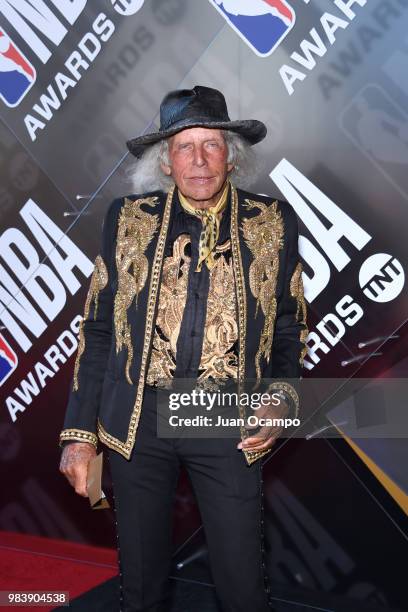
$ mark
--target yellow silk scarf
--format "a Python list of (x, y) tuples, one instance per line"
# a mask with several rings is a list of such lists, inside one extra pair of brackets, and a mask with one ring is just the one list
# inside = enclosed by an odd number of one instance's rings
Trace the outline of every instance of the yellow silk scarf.
[(228, 180), (224, 189), (216, 205), (207, 209), (198, 209), (190, 204), (180, 191), (178, 192), (181, 205), (188, 213), (193, 214), (201, 218), (202, 224), (202, 229), (199, 242), (199, 257), (197, 266), (195, 271), (201, 271), (202, 263), (205, 262), (210, 271), (216, 263), (214, 258), (213, 251), (218, 241), (219, 233), (220, 221), (217, 214), (225, 209), (227, 204), (227, 199), (229, 184)]

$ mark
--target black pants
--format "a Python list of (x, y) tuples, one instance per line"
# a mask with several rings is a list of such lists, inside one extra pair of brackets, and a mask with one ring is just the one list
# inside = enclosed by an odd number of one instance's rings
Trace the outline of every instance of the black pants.
[(164, 602), (167, 593), (172, 551), (172, 508), (181, 464), (185, 465), (197, 498), (208, 547), (212, 575), (223, 612), (271, 612), (264, 573), (263, 550), (262, 466), (260, 460), (248, 466), (242, 452), (236, 449), (237, 439), (167, 439), (157, 437), (155, 391), (146, 388), (134, 449), (130, 461), (114, 451), (108, 451), (113, 485), (118, 542), (121, 595), (121, 612), (159, 612), (167, 610)]

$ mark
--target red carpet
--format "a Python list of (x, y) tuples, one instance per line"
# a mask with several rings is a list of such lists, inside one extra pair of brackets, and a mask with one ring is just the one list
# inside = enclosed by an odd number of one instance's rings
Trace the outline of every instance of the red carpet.
[[(0, 591), (6, 591), (15, 590), (68, 591), (71, 599), (118, 574), (117, 563), (117, 555), (115, 550), (84, 545), (65, 541), (0, 531)], [(61, 603), (49, 606), (34, 606), (33, 610), (51, 611)]]

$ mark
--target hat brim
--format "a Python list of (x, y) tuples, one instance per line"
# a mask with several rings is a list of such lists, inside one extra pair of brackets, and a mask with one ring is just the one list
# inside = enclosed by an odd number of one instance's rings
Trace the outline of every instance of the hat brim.
[(176, 124), (170, 129), (147, 134), (125, 141), (130, 152), (137, 157), (140, 157), (147, 147), (165, 138), (167, 138), (185, 129), (195, 127), (205, 127), (215, 129), (224, 129), (233, 131), (244, 137), (250, 145), (254, 145), (265, 138), (267, 131), (265, 124), (257, 120), (218, 121), (206, 120), (198, 121), (192, 118)]

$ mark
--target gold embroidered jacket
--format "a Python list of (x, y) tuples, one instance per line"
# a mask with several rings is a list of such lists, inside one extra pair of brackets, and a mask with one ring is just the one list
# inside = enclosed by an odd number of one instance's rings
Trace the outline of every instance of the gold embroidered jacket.
[[(100, 254), (96, 258), (81, 325), (72, 386), (60, 441), (87, 441), (97, 446), (99, 440), (129, 460), (134, 446), (151, 355), (163, 271), (164, 255), (172, 219), (173, 189), (167, 194), (159, 191), (141, 195), (131, 195), (115, 199), (110, 206), (104, 221)], [(231, 244), (238, 327), (238, 357), (237, 380), (269, 378), (300, 378), (308, 331), (306, 320), (307, 312), (301, 276), (302, 268), (298, 252), (298, 226), (296, 214), (289, 203), (239, 190), (232, 186), (230, 190), (231, 206)], [(286, 382), (272, 384), (284, 391), (298, 407), (296, 389)], [(244, 451), (248, 464), (256, 460), (266, 452)]]

